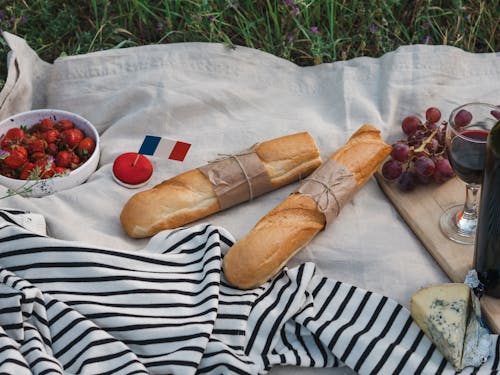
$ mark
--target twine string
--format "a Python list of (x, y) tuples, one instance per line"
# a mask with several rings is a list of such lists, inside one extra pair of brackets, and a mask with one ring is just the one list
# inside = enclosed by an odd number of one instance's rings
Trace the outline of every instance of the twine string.
[[(335, 193), (334, 186), (341, 184), (343, 179), (351, 176), (348, 175), (341, 175), (336, 177), (333, 183), (329, 184), (322, 180), (312, 177), (308, 177), (303, 180), (306, 181), (310, 181), (319, 184), (323, 186), (323, 190), (316, 194), (310, 196), (316, 201), (318, 208), (320, 212), (325, 213), (330, 205), (331, 196), (334, 200), (337, 208), (336, 213), (338, 217), (341, 207), (339, 200)], [(321, 202), (324, 196), (326, 201), (323, 207)]]
[(254, 197), (254, 194), (252, 185), (251, 180), (247, 173), (243, 164), (237, 156), (242, 156), (254, 153), (253, 148), (258, 144), (255, 144), (249, 149), (233, 154), (223, 154), (219, 153), (217, 159), (209, 161), (209, 163), (215, 163), (224, 160), (229, 159), (233, 159), (236, 161), (244, 175), (246, 183), (247, 183), (249, 192), (249, 201), (252, 201)]

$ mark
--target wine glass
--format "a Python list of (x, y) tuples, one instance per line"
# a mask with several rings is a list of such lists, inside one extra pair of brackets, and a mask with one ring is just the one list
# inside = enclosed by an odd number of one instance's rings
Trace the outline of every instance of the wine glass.
[(440, 228), (449, 239), (462, 244), (474, 244), (478, 213), (478, 195), (482, 180), (486, 149), (486, 143), (489, 132), (496, 122), (495, 115), (498, 108), (493, 105), (475, 102), (462, 105), (458, 107), (451, 112), (446, 131), (446, 150), (452, 167), (455, 173), (466, 185), (466, 194), (465, 203), (448, 208), (440, 218)]

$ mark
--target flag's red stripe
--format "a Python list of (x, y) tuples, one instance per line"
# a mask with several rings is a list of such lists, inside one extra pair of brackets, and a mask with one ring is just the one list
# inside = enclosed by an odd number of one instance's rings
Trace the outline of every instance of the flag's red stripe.
[(177, 141), (172, 150), (168, 158), (172, 160), (183, 161), (191, 145), (191, 144), (179, 141)]

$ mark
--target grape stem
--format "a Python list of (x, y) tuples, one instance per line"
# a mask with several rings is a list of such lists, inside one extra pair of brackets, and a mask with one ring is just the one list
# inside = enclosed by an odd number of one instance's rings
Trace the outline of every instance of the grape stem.
[(423, 152), (429, 155), (431, 153), (425, 149), (425, 148), (437, 133), (439, 129), (440, 128), (437, 128), (433, 130), (433, 131), (421, 144), (418, 148), (413, 150), (415, 152), (413, 153)]

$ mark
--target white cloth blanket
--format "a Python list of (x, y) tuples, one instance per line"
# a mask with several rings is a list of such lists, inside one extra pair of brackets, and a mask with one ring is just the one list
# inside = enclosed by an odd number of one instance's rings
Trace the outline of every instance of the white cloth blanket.
[[(0, 206), (42, 214), (46, 221), (49, 235), (69, 248), (74, 243), (87, 248), (101, 248), (155, 258), (162, 250), (147, 240), (132, 240), (123, 233), (118, 217), (123, 205), (134, 192), (116, 184), (111, 177), (112, 162), (122, 152), (137, 151), (145, 134), (159, 135), (192, 143), (188, 157), (183, 163), (152, 158), (155, 169), (152, 180), (146, 188), (186, 170), (201, 166), (221, 153), (238, 152), (257, 142), (297, 132), (308, 131), (316, 140), (325, 159), (364, 122), (379, 126), (389, 143), (400, 137), (400, 121), (405, 115), (423, 112), (430, 105), (438, 106), (446, 116), (454, 106), (470, 101), (500, 102), (498, 87), (500, 72), (500, 54), (470, 54), (451, 47), (422, 45), (403, 47), (378, 59), (364, 58), (305, 68), (261, 52), (242, 47), (232, 50), (218, 44), (187, 43), (112, 50), (57, 59), (53, 64), (41, 61), (23, 40), (8, 33), (3, 33), (12, 51), (9, 60), (9, 75), (0, 96), (0, 118), (31, 108), (57, 108), (76, 112), (93, 122), (101, 133), (102, 150), (99, 168), (86, 183), (76, 188), (39, 199), (32, 199), (15, 196), (1, 201)], [(356, 291), (369, 290), (370, 295), (389, 297), (389, 305), (401, 306), (404, 315), (410, 295), (422, 285), (449, 281), (379, 189), (372, 179), (342, 211), (338, 218), (292, 260), (286, 277), (307, 270), (309, 277), (303, 288), (313, 288), (318, 279), (344, 287), (354, 285)], [(286, 197), (297, 186), (293, 184), (207, 218), (185, 229), (189, 232), (209, 223), (229, 239), (241, 237), (264, 215)], [(282, 354), (283, 358), (262, 362), (246, 352), (254, 371), (267, 371), (268, 365), (283, 364), (310, 366), (310, 362), (297, 360), (294, 339), (289, 346), (282, 337), (273, 342), (271, 355)], [(40, 291), (38, 308), (43, 310), (52, 299), (65, 303), (44, 290), (43, 278), (58, 277), (50, 271), (32, 268), (23, 260), (25, 266), (11, 275)], [(442, 361), (423, 336), (424, 352), (411, 349), (405, 362), (415, 371), (422, 362), (439, 367)], [(281, 326), (277, 337), (289, 334), (295, 338), (314, 336), (314, 331), (294, 325), (297, 334), (287, 331), (288, 323)], [(338, 359), (326, 361), (328, 367), (342, 361), (355, 369), (357, 361), (342, 358), (346, 351), (329, 350)], [(1, 267), (18, 267), (8, 254), (0, 260)], [(311, 371), (295, 368), (275, 369), (271, 372), (301, 373)], [(90, 250), (83, 258), (88, 262), (102, 261)], [(45, 340), (42, 352), (52, 359), (54, 352)], [(79, 262), (71, 249), (66, 255), (66, 262)], [(2, 338), (16, 341), (18, 327)], [(43, 324), (28, 321), (45, 337)], [(138, 358), (148, 358), (149, 352), (139, 353), (125, 346)], [(63, 284), (61, 291), (72, 291), (74, 286)], [(23, 230), (10, 224), (4, 231)], [(311, 266), (324, 276), (312, 276)], [(376, 366), (377, 361), (365, 361), (365, 366)], [(76, 314), (86, 315), (71, 304)], [(220, 253), (228, 246), (219, 243)], [(308, 306), (304, 299), (296, 306)], [(113, 306), (115, 298), (105, 300)], [(326, 299), (317, 299), (321, 307)], [(41, 251), (39, 261), (47, 254)], [(250, 325), (245, 334), (253, 332)], [(55, 361), (67, 363), (56, 356)], [(6, 191), (0, 187), (0, 197)]]

